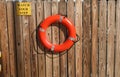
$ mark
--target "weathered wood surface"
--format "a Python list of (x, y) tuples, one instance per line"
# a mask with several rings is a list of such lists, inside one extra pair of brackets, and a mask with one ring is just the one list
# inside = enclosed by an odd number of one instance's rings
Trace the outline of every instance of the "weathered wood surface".
[(2, 64), (2, 53), (1, 40), (1, 29), (0, 32), (0, 51), (1, 55), (0, 60), (0, 77), (4, 76), (3, 75)]
[(92, 73), (91, 71), (92, 74), (92, 77), (98, 77), (98, 0), (92, 0), (92, 49), (91, 62), (92, 66), (91, 64), (92, 71), (91, 69)]
[[(16, 11), (14, 12), (15, 14), (15, 26), (16, 40), (16, 49), (17, 53), (16, 51), (17, 55), (16, 53), (17, 57), (16, 56), (17, 60), (17, 69), (18, 71), (16, 72), (19, 72), (17, 76), (20, 77), (24, 77), (25, 73), (24, 66), (24, 56), (25, 58), (23, 50), (24, 49), (23, 44), (23, 31), (22, 20), (22, 16), (18, 16), (16, 15)], [(16, 3), (14, 3), (14, 7), (16, 7)], [(13, 9), (16, 10), (16, 9), (17, 8)]]
[(90, 77), (91, 73), (90, 75), (91, 71), (90, 73), (91, 69), (91, 4), (90, 6), (91, 0), (85, 0), (84, 3), (83, 8), (84, 6), (83, 13), (83, 77)]
[(115, 77), (119, 77), (120, 75), (120, 59), (119, 61), (120, 57), (120, 35), (119, 30), (120, 32), (119, 28), (120, 30), (120, 21), (119, 23), (120, 17), (120, 12), (119, 14), (120, 10), (120, 1), (119, 0), (117, 1), (116, 10), (116, 45), (115, 49), (116, 47), (115, 60)]
[[(10, 54), (9, 49), (8, 46), (9, 48), (8, 41), (8, 36), (7, 32), (8, 34), (7, 22), (7, 18), (6, 13), (7, 15), (6, 8), (6, 3), (4, 2), (0, 2), (0, 24), (1, 38), (1, 46), (2, 58), (2, 62), (3, 76), (6, 77), (10, 77), (10, 66), (9, 55), (10, 57), (9, 52)], [(10, 40), (10, 39), (9, 38), (9, 40)]]
[(107, 64), (106, 59), (106, 48), (107, 50), (106, 45), (106, 39), (107, 39), (106, 35), (106, 31), (107, 27), (106, 28), (107, 24), (106, 21), (107, 23), (107, 15), (106, 17), (107, 13), (106, 15), (107, 11), (106, 12), (107, 8), (107, 2), (105, 1), (100, 1), (99, 8), (99, 32), (98, 36), (99, 40), (99, 77), (106, 77), (106, 62)]
[(30, 25), (30, 31), (29, 29), (30, 33), (30, 38), (31, 36), (30, 40), (30, 44), (31, 58), (31, 73), (32, 77), (38, 77), (38, 55), (36, 49), (37, 51), (37, 44), (36, 40), (37, 42), (36, 37), (36, 29), (37, 25), (36, 27), (37, 21), (36, 23), (37, 19), (36, 14), (36, 9), (35, 9), (37, 5), (35, 5), (37, 4), (33, 2), (31, 3), (32, 9), (32, 14), (29, 19)]
[[(76, 32), (79, 36), (80, 37), (80, 41), (75, 44), (75, 48), (76, 54), (75, 52), (76, 56), (76, 70), (77, 68), (76, 73), (76, 77), (82, 77), (83, 73), (82, 72), (83, 67), (81, 66), (83, 66), (82, 63), (82, 58), (83, 60), (82, 56), (83, 52), (82, 54), (82, 41), (83, 37), (82, 39), (83, 34), (83, 30), (82, 21), (82, 11), (83, 13), (82, 8), (82, 1), (78, 0), (76, 0), (75, 9), (76, 7), (75, 15), (76, 13), (75, 20), (75, 24)], [(77, 8), (78, 7), (80, 8)]]
[[(11, 1), (6, 2), (2, 0), (0, 2), (0, 50), (2, 53), (2, 59), (0, 63), (2, 63), (2, 72), (0, 73), (0, 77), (120, 77), (120, 48), (119, 32), (120, 26), (119, 28), (120, 22), (119, 23), (120, 17), (120, 1), (118, 0), (117, 1), (111, 0), (105, 1), (107, 0), (83, 0), (85, 1), (79, 0), (60, 0), (60, 2), (57, 1), (59, 0), (43, 0), (31, 1), (32, 9), (32, 15), (28, 16), (17, 16), (16, 13), (15, 2), (9, 2)], [(76, 32), (80, 37), (80, 41), (79, 41), (68, 50), (67, 50), (62, 53), (53, 54), (43, 46), (39, 40), (37, 32), (38, 30), (39, 25), (46, 17), (57, 14), (58, 14), (66, 16), (75, 26)], [(68, 32), (64, 25), (58, 23), (54, 23), (47, 29), (46, 34), (48, 40), (53, 43), (60, 44), (64, 42), (68, 36)]]
[[(38, 53), (44, 53), (42, 54), (38, 54), (38, 69), (39, 67), (38, 72), (38, 77), (45, 77), (45, 73), (46, 67), (45, 69), (46, 65), (46, 61), (45, 63), (46, 59), (45, 61), (46, 57), (45, 59), (44, 47), (39, 43), (41, 41), (38, 41), (38, 37), (36, 41), (38, 42)], [(39, 25), (42, 21), (44, 18), (44, 4), (45, 6), (44, 2), (40, 1), (41, 2), (36, 3), (37, 13), (37, 25), (35, 26), (39, 26)], [(37, 34), (36, 34), (37, 36), (39, 35)], [(36, 47), (36, 49), (37, 49), (37, 48)]]
[[(68, 51), (68, 77), (74, 77), (75, 75), (75, 46), (73, 45)], [(68, 0), (67, 7), (67, 16), (74, 25), (75, 21), (74, 23), (75, 19), (74, 21), (75, 16), (74, 5), (74, 4), (73, 0)]]
[(30, 44), (29, 40), (30, 42), (29, 36), (30, 38), (29, 29), (29, 16), (22, 16), (22, 23), (21, 23), (23, 27), (22, 26), (23, 30), (22, 32), (23, 34), (23, 52), (24, 60), (23, 58), (24, 64), (24, 68), (25, 72), (24, 76), (27, 77), (31, 77), (31, 72), (30, 59)]
[(108, 4), (108, 15), (107, 19), (108, 17), (107, 28), (107, 77), (115, 77), (114, 74), (114, 62), (115, 58), (114, 60), (115, 46), (115, 1), (109, 1)]
[[(52, 53), (49, 53), (50, 51), (46, 49), (44, 50), (48, 51), (46, 53), (46, 77), (53, 77), (53, 57)], [(44, 15), (45, 17), (43, 18), (47, 18), (47, 17), (52, 15), (52, 6), (51, 2), (47, 1), (45, 1), (44, 4)], [(51, 42), (52, 42), (52, 30), (51, 32), (52, 27), (50, 26), (47, 30), (47, 31), (46, 35), (48, 40)]]
[(10, 67), (10, 76), (15, 77), (16, 77), (16, 57), (15, 53), (16, 55), (15, 50), (15, 30), (14, 25), (15, 27), (14, 22), (14, 13), (13, 9), (14, 11), (13, 2), (9, 1), (11, 2), (7, 2), (7, 7), (6, 5), (7, 11), (7, 22), (8, 32), (8, 36), (9, 42), (8, 40), (9, 48), (9, 53)]

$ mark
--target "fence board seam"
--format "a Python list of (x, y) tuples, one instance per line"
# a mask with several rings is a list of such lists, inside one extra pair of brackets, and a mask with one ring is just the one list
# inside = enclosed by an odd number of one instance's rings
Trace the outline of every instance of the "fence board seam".
[(116, 57), (116, 44), (117, 36), (117, 32), (116, 29), (117, 31), (116, 26), (117, 24), (116, 23), (117, 21), (116, 20), (117, 16), (116, 18), (117, 14), (116, 15), (117, 11), (117, 1), (115, 1), (115, 34), (114, 38), (115, 36), (114, 47), (114, 71), (113, 75), (114, 73), (113, 77), (115, 77), (115, 69)]
[[(75, 76), (75, 66), (73, 62), (76, 62), (74, 61), (75, 59), (74, 59), (74, 54), (75, 54), (75, 52), (74, 50), (75, 48), (74, 45), (71, 47), (71, 49), (70, 48), (68, 53), (68, 66), (69, 68), (68, 68), (68, 76), (72, 77)], [(67, 15), (68, 17), (73, 23), (74, 24), (74, 17), (75, 17), (75, 13), (74, 13), (74, 2), (72, 0), (68, 0), (68, 3), (67, 3)], [(71, 11), (71, 10), (73, 10)], [(72, 62), (73, 61), (73, 62)]]
[[(6, 31), (7, 35), (8, 36), (9, 36), (8, 27), (8, 19), (7, 14), (8, 16), (7, 11), (7, 3), (5, 3), (6, 10), (5, 8), (6, 12), (6, 20), (7, 32)], [(9, 57), (9, 63), (8, 61), (9, 65), (9, 73), (11, 76), (10, 64), (10, 56), (10, 52), (8, 52), (9, 55), (5, 56), (8, 57)], [(7, 37), (8, 39), (8, 51), (10, 49), (9, 42), (9, 37)]]
[(119, 16), (120, 9), (120, 1), (118, 0), (117, 3), (116, 7), (117, 5), (116, 12), (116, 42), (117, 40), (116, 45), (116, 56), (115, 61), (116, 59), (115, 64), (115, 77), (119, 77), (120, 75), (120, 70), (119, 70), (120, 68), (119, 63), (120, 65), (119, 57), (120, 59), (120, 54), (119, 56), (120, 52), (119, 53), (120, 49), (120, 46), (119, 48), (120, 44), (120, 42), (119, 38), (120, 40), (119, 36), (120, 38), (119, 32), (120, 26), (119, 28), (120, 22), (119, 23), (120, 15)]
[[(76, 74), (75, 72), (76, 76), (77, 77), (82, 77), (82, 37), (83, 33), (82, 35), (83, 32), (82, 27), (83, 29), (82, 24), (82, 11), (83, 13), (82, 9), (83, 11), (82, 6), (82, 2), (80, 0), (76, 0), (75, 5), (75, 10), (76, 8), (75, 13), (75, 23), (76, 27), (75, 25), (76, 29), (76, 33), (80, 36), (80, 41), (77, 42), (75, 46), (76, 56)], [(80, 9), (78, 8), (76, 7), (80, 7)], [(79, 65), (79, 63), (80, 63), (80, 64)]]
[(106, 1), (106, 60), (105, 72), (105, 76), (107, 76), (107, 64), (108, 58), (107, 60), (108, 55), (107, 54), (108, 54), (107, 50), (108, 50), (107, 46), (108, 42), (108, 30), (107, 32), (108, 28), (108, 25), (107, 27), (108, 23), (108, 1)]
[[(9, 44), (9, 48), (10, 54), (9, 52), (10, 58), (9, 56), (10, 62), (10, 70), (11, 76), (16, 77), (16, 65), (15, 60), (16, 62), (16, 58), (15, 53), (16, 55), (15, 50), (15, 32), (14, 28), (15, 30), (14, 25), (15, 27), (14, 22), (14, 16), (12, 15), (14, 15), (13, 11), (14, 13), (13, 9), (14, 11), (13, 6), (13, 2), (7, 2), (6, 5), (7, 18), (8, 20), (7, 19), (8, 25), (7, 23), (8, 31), (8, 37), (9, 41), (8, 39)], [(10, 8), (11, 8), (11, 9), (10, 10)], [(8, 14), (8, 12), (9, 12), (9, 13)]]

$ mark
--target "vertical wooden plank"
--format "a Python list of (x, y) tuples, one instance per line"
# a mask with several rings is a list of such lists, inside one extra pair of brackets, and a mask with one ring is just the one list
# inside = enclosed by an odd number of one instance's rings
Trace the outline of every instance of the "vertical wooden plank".
[(7, 2), (7, 14), (8, 28), (8, 35), (9, 43), (8, 41), (9, 45), (9, 50), (10, 54), (9, 52), (10, 58), (9, 56), (10, 60), (10, 74), (12, 77), (16, 77), (16, 62), (15, 49), (15, 36), (14, 23), (14, 15), (13, 11), (14, 13), (13, 8), (13, 2), (9, 1), (11, 2)]
[(91, 69), (90, 71), (91, 63), (91, 11), (90, 13), (91, 9), (91, 4), (90, 6), (91, 0), (85, 0), (84, 2), (84, 6), (83, 4), (84, 9), (83, 14), (84, 12), (83, 17), (84, 15), (83, 22), (83, 65), (84, 63), (83, 68), (83, 77), (90, 77)]
[[(60, 73), (59, 60), (59, 53), (55, 53), (57, 54), (53, 54), (53, 77), (60, 77)], [(59, 27), (58, 23), (54, 23), (52, 26), (52, 43), (55, 44), (59, 44)], [(52, 0), (52, 15), (58, 14), (58, 1), (56, 0)]]
[(108, 18), (107, 31), (107, 77), (114, 77), (114, 54), (115, 48), (114, 50), (115, 44), (114, 46), (115, 36), (115, 1), (111, 1), (113, 0), (109, 1), (108, 2)]
[[(60, 77), (67, 77), (67, 53), (65, 50), (64, 52), (66, 52), (65, 54), (61, 53), (60, 54)], [(61, 0), (59, 3), (59, 14), (64, 15), (68, 14), (66, 13), (67, 9), (67, 3), (63, 0)], [(66, 37), (66, 27), (65, 27), (62, 25), (60, 25), (60, 39), (59, 39), (61, 44), (62, 43), (65, 41)]]
[(80, 37), (80, 41), (79, 41), (75, 44), (76, 56), (76, 77), (82, 77), (82, 34), (83, 36), (82, 32), (83, 34), (82, 30), (83, 32), (82, 27), (83, 29), (82, 24), (82, 1), (78, 0), (76, 0), (76, 6), (75, 4), (76, 10), (76, 11), (75, 15), (76, 13), (75, 18), (75, 24), (76, 32), (79, 36)]
[(4, 77), (10, 77), (10, 73), (9, 60), (9, 56), (8, 43), (8, 33), (7, 29), (8, 31), (7, 26), (7, 21), (6, 17), (7, 19), (6, 14), (6, 3), (4, 2), (0, 2), (0, 26), (1, 36), (1, 40), (2, 54), (2, 63), (4, 63), (2, 67), (3, 67), (3, 71)]
[(92, 68), (91, 66), (92, 70), (92, 77), (98, 77), (98, 0), (92, 0), (92, 53), (91, 57), (92, 59), (91, 64), (92, 62)]
[[(38, 74), (39, 72), (39, 77), (45, 77), (45, 76), (46, 72), (45, 74), (46, 69), (45, 68), (46, 65), (45, 60), (46, 62), (45, 58), (46, 60), (45, 56), (46, 58), (44, 51), (45, 53), (44, 47), (39, 43), (38, 52), (40, 53), (44, 53), (42, 54), (38, 54), (38, 64), (39, 70)], [(38, 27), (41, 22), (42, 22), (44, 15), (44, 3), (42, 1), (38, 1), (40, 2), (37, 2), (37, 7), (36, 5), (37, 11), (37, 25)], [(39, 42), (41, 41), (37, 41)]]
[(0, 60), (0, 77), (3, 77), (3, 68), (2, 65), (3, 67), (2, 62), (2, 51), (1, 40), (2, 42), (1, 37), (1, 29), (0, 32), (0, 51), (1, 55)]
[[(46, 55), (46, 77), (52, 77), (53, 75), (53, 63), (51, 62), (53, 62), (52, 58), (52, 54), (50, 54), (47, 52), (51, 52), (46, 50), (45, 52), (47, 53)], [(45, 18), (46, 18), (51, 15), (52, 11), (50, 10), (52, 10), (51, 6), (51, 2), (45, 1), (44, 4), (44, 12), (45, 16), (44, 14)], [(51, 42), (51, 34), (52, 36), (51, 29), (51, 25), (47, 30), (47, 37)]]
[(116, 16), (116, 48), (115, 61), (115, 77), (120, 77), (120, 59), (119, 61), (120, 57), (120, 1), (118, 0), (117, 3)]
[(30, 44), (31, 58), (31, 71), (32, 75), (31, 73), (32, 76), (30, 77), (38, 77), (38, 59), (37, 56), (38, 58), (37, 51), (37, 46), (36, 33), (36, 19), (37, 21), (36, 17), (36, 13), (37, 15), (36, 10), (36, 6), (35, 8), (36, 4), (35, 2), (32, 2), (31, 6), (32, 8), (32, 15), (30, 17), (30, 21), (29, 19), (30, 25)]
[(2, 62), (0, 62), (0, 76), (2, 77)]
[[(1, 29), (0, 31), (0, 66), (2, 66), (2, 53), (1, 50), (2, 52), (1, 43)], [(2, 68), (0, 68), (0, 77), (2, 76), (3, 72), (2, 73)]]
[[(68, 76), (70, 77), (74, 77), (75, 75), (75, 55), (74, 44), (71, 48), (70, 50), (69, 48), (68, 55)], [(72, 0), (68, 0), (67, 7), (67, 15), (69, 19), (70, 19), (73, 24), (74, 24), (74, 20), (75, 16), (74, 11), (74, 1)]]
[(16, 1), (15, 3), (15, 7), (14, 5), (15, 9), (15, 27), (16, 39), (16, 43), (17, 57), (17, 71), (18, 75), (16, 76), (20, 77), (24, 77), (25, 70), (24, 69), (24, 61), (23, 48), (23, 30), (21, 22), (22, 24), (22, 18), (21, 17), (23, 16), (17, 16), (16, 13)]
[(18, 55), (17, 60), (18, 58), (17, 62), (18, 61), (17, 65), (18, 63), (18, 69), (19, 70), (18, 74), (19, 72), (18, 76), (23, 77), (31, 77), (31, 73), (30, 58), (30, 40), (29, 36), (30, 38), (29, 31), (29, 20), (28, 16), (16, 16), (16, 20), (15, 18), (16, 22), (16, 36), (17, 50), (17, 57)]
[(24, 63), (25, 77), (31, 77), (31, 73), (30, 60), (30, 42), (29, 35), (30, 37), (29, 32), (29, 20), (28, 16), (22, 16), (22, 23), (21, 23), (23, 27), (22, 26), (23, 30), (23, 49), (24, 61), (23, 59)]
[(99, 77), (106, 77), (106, 14), (107, 2), (105, 1), (100, 1), (99, 10)]

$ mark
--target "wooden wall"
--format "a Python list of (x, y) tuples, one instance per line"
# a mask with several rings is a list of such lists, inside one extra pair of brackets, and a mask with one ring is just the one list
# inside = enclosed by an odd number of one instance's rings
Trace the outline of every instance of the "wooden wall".
[[(0, 52), (2, 52), (2, 60), (0, 60), (0, 62), (2, 65), (2, 70), (0, 73), (0, 77), (120, 77), (120, 59), (119, 61), (120, 55), (120, 0), (74, 0), (60, 0), (59, 2), (56, 0), (47, 0), (31, 1), (32, 9), (32, 15), (30, 16), (17, 16), (15, 10), (15, 2), (9, 1), (0, 0)], [(73, 45), (71, 49), (67, 50), (62, 53), (55, 54), (49, 53), (49, 51), (42, 46), (37, 37), (36, 30), (39, 25), (43, 20), (49, 16), (53, 15), (55, 14), (59, 14), (67, 16), (74, 24), (76, 29), (77, 34), (80, 36), (80, 41)], [(67, 37), (67, 31), (65, 27), (63, 25), (59, 24), (52, 24), (47, 30), (47, 38), (53, 43), (61, 44)]]

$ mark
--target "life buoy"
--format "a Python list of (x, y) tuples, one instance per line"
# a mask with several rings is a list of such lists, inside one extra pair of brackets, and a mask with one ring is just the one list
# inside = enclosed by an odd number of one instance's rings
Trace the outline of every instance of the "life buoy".
[[(55, 15), (51, 16), (47, 18), (41, 23), (39, 28), (38, 31), (38, 35), (41, 42), (46, 48), (52, 51), (57, 52), (61, 52), (66, 50), (70, 48), (74, 43), (76, 39), (76, 33), (74, 25), (64, 16), (58, 15)], [(52, 24), (54, 23), (57, 22), (61, 23), (67, 28), (69, 33), (69, 37), (67, 38), (65, 42), (59, 45), (60, 44), (53, 44), (48, 41), (46, 37), (46, 29)]]

